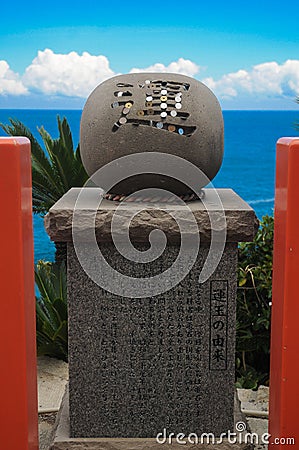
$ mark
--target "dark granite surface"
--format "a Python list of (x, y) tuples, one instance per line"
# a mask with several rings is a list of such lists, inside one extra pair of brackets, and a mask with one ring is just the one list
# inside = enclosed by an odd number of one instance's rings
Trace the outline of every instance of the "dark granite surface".
[[(197, 282), (200, 269), (207, 254), (207, 246), (201, 250), (194, 268), (180, 284), (168, 292), (151, 298), (135, 299), (116, 296), (106, 292), (89, 279), (79, 264), (72, 244), (68, 244), (69, 341), (70, 406), (71, 437), (153, 437), (165, 428), (176, 433), (192, 433), (213, 432), (218, 435), (233, 427), (235, 326), (235, 305), (237, 244), (229, 243), (218, 267), (210, 280), (201, 285)], [(100, 246), (103, 253), (113, 258), (114, 266), (132, 276), (150, 276), (152, 263), (142, 265), (128, 264), (124, 258), (118, 256), (110, 244)], [(167, 267), (178, 250), (170, 245), (160, 258), (159, 267)]]

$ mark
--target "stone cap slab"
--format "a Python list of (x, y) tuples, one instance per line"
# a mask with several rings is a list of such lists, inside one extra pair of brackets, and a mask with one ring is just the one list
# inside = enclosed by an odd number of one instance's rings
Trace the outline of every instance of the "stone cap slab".
[[(50, 209), (44, 220), (46, 230), (51, 239), (56, 242), (72, 242), (73, 227), (83, 241), (89, 241), (89, 236), (95, 233), (98, 242), (111, 242), (111, 223), (116, 217), (120, 219), (113, 230), (113, 235), (123, 236), (129, 228), (131, 242), (148, 242), (149, 233), (156, 229), (162, 230), (167, 237), (169, 243), (179, 242), (181, 234), (177, 223), (170, 214), (178, 215), (183, 222), (183, 230), (188, 236), (194, 234), (194, 221), (190, 220), (190, 211), (194, 214), (201, 241), (209, 241), (211, 237), (211, 228), (215, 232), (213, 238), (223, 236), (223, 229), (226, 229), (226, 242), (245, 242), (252, 241), (257, 231), (259, 223), (254, 211), (246, 202), (231, 189), (216, 189), (220, 201), (215, 202), (215, 189), (204, 189), (204, 201), (195, 201), (186, 203), (189, 208), (186, 213), (186, 207), (179, 204), (175, 204), (136, 202), (117, 202), (103, 199), (103, 189), (87, 187), (88, 188), (72, 188)], [(121, 205), (121, 211), (117, 208)]]

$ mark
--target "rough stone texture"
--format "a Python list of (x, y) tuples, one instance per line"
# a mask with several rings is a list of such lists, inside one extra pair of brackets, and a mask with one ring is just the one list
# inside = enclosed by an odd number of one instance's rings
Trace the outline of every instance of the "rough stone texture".
[[(40, 450), (49, 450), (50, 445), (53, 444), (55, 449), (66, 449), (79, 448), (80, 442), (87, 440), (83, 438), (70, 439), (69, 434), (69, 412), (67, 391), (60, 409), (59, 415), (54, 428), (54, 422), (56, 414), (39, 414), (39, 422)], [(268, 401), (269, 388), (265, 386), (260, 386), (257, 392), (250, 389), (237, 389), (237, 396), (241, 402), (241, 409), (238, 400), (235, 404), (235, 422), (243, 421), (248, 424), (246, 430), (258, 434), (260, 438), (260, 443), (262, 442), (261, 438), (262, 434), (267, 432), (268, 428), (268, 419), (256, 419), (248, 416), (245, 421), (243, 412), (244, 404), (249, 401), (254, 402), (249, 409), (253, 411), (256, 405), (259, 412), (264, 409), (264, 404)], [(40, 369), (38, 373), (38, 379), (45, 373), (50, 373), (56, 377), (51, 381), (55, 391), (62, 386), (61, 380), (68, 381), (68, 375), (67, 364), (52, 358), (38, 357), (38, 365)], [(118, 445), (121, 440), (107, 439), (111, 445)], [(124, 442), (127, 442), (128, 450), (130, 450), (130, 444), (134, 439), (127, 438)], [(263, 449), (267, 446), (260, 444), (254, 446), (255, 449)], [(144, 447), (147, 448), (149, 440), (144, 440)], [(99, 441), (102, 446), (105, 439), (100, 437)], [(56, 406), (56, 401), (52, 406)], [(211, 444), (207, 447), (211, 449)], [(93, 438), (93, 444), (95, 445)]]
[[(153, 437), (164, 428), (173, 432), (195, 433), (212, 432), (218, 435), (233, 427), (235, 336), (235, 311), (237, 243), (228, 243), (219, 265), (211, 279), (199, 286), (198, 277), (208, 252), (208, 245), (202, 246), (194, 267), (184, 280), (171, 290), (158, 296), (141, 299), (123, 298), (106, 292), (92, 281), (83, 270), (77, 258), (73, 245), (68, 243), (69, 338), (70, 407), (71, 437)], [(177, 255), (177, 246), (168, 246), (160, 258), (149, 264), (137, 265), (121, 257), (110, 244), (99, 246), (104, 255), (119, 272), (123, 272), (132, 277), (149, 276), (162, 267), (166, 269)], [(223, 290), (223, 298), (218, 300), (219, 290)], [(94, 265), (96, 261), (90, 260), (90, 267)], [(223, 325), (215, 325), (219, 320)], [(222, 306), (216, 309), (220, 301)]]
[[(87, 172), (91, 175), (98, 169), (116, 158), (141, 152), (162, 152), (181, 157), (197, 166), (211, 181), (220, 168), (223, 156), (223, 120), (220, 106), (214, 94), (204, 85), (198, 81), (184, 75), (155, 73), (147, 74), (141, 73), (114, 77), (99, 85), (89, 96), (82, 113), (80, 136), (80, 149), (82, 160)], [(177, 193), (183, 193), (190, 190), (176, 180), (161, 175), (141, 174), (143, 175), (125, 180), (113, 188), (114, 193), (129, 193), (145, 187), (161, 187)], [(197, 181), (200, 188), (208, 183), (204, 178)], [(173, 109), (177, 114), (176, 118), (169, 115)], [(164, 89), (168, 91), (164, 98), (160, 91)], [(181, 93), (181, 101), (175, 99), (178, 93)], [(167, 112), (167, 118), (161, 118), (160, 114)], [(157, 128), (157, 123), (161, 124), (163, 128)], [(124, 111), (125, 105), (132, 105)], [(177, 109), (175, 104), (180, 104), (181, 108)], [(150, 80), (151, 84), (146, 84), (146, 80)], [(147, 102), (149, 96), (154, 98)], [(178, 130), (183, 130), (182, 136)], [(124, 94), (118, 97), (118, 93)], [(125, 125), (120, 123), (126, 121)]]
[(58, 411), (64, 393), (68, 378), (68, 365), (66, 362), (45, 356), (41, 356), (37, 358), (38, 368), (38, 409), (39, 413), (47, 413), (50, 411)]
[[(172, 433), (213, 433), (217, 436), (233, 429), (235, 336), (235, 314), (237, 241), (252, 240), (257, 229), (257, 220), (253, 210), (231, 190), (218, 190), (226, 218), (228, 239), (219, 265), (209, 280), (199, 285), (198, 278), (208, 253), (211, 228), (208, 212), (214, 215), (214, 231), (221, 233), (220, 211), (210, 189), (205, 190), (205, 208), (203, 202), (190, 203), (201, 237), (201, 246), (195, 264), (183, 281), (165, 293), (145, 298), (129, 298), (109, 293), (92, 281), (80, 265), (72, 241), (72, 218), (80, 189), (72, 189), (51, 209), (46, 219), (47, 230), (53, 240), (68, 241), (69, 356), (70, 388), (70, 426), (72, 437), (135, 438), (153, 438), (165, 428)], [(175, 222), (155, 205), (149, 203), (133, 220), (130, 227), (131, 242), (141, 251), (148, 249), (148, 233), (157, 227), (167, 235), (168, 244), (162, 255), (150, 263), (140, 264), (126, 259), (118, 253), (111, 241), (111, 219), (117, 207), (115, 203), (106, 201), (98, 208), (93, 206), (102, 192), (96, 188), (84, 188), (83, 192), (85, 201), (75, 212), (82, 219), (76, 229), (89, 256), (85, 269), (103, 272), (92, 255), (93, 243), (86, 239), (86, 227), (94, 232), (92, 216), (97, 213), (96, 234), (101, 251), (109, 264), (118, 272), (133, 278), (151, 277), (171, 267), (178, 254), (180, 238)], [(121, 236), (128, 228), (127, 214), (131, 214), (137, 204), (125, 204), (122, 224), (113, 232)], [(180, 205), (172, 205), (171, 209), (181, 212), (187, 234), (192, 237), (194, 228)], [(186, 267), (190, 256), (187, 248), (180, 259), (180, 269)], [(165, 281), (158, 277), (156, 286), (163, 288)], [(115, 280), (121, 290), (123, 285)]]
[(256, 433), (258, 436), (262, 436), (264, 434), (268, 433), (268, 420), (266, 419), (261, 418), (247, 417), (248, 425), (252, 433)]
[[(155, 450), (161, 449), (161, 444), (157, 443), (156, 439), (152, 438), (81, 438), (83, 437), (74, 438), (70, 438), (69, 412), (69, 407), (68, 392), (66, 392), (57, 419), (53, 443), (50, 450), (126, 450), (144, 450), (148, 449)], [(196, 448), (200, 450), (208, 449), (215, 450), (252, 450), (253, 446), (249, 443), (237, 443), (231, 444), (224, 438), (222, 443), (209, 444), (205, 443), (196, 444)], [(245, 419), (241, 412), (238, 400), (235, 397), (234, 416), (234, 422), (244, 421), (246, 423)], [(162, 448), (177, 450), (181, 449), (183, 444), (177, 444), (173, 440), (171, 444), (167, 443), (163, 444)], [(187, 444), (183, 448), (194, 448), (194, 444)]]
[[(226, 219), (227, 241), (233, 242), (250, 241), (254, 238), (258, 227), (258, 221), (253, 209), (234, 192), (230, 189), (218, 189), (217, 192), (222, 203)], [(147, 242), (150, 231), (157, 228), (162, 229), (170, 242), (180, 242), (179, 228), (174, 220), (170, 220), (169, 215), (156, 207), (165, 208), (165, 204), (144, 204), (145, 209), (135, 216), (130, 225), (130, 236), (133, 242)], [(72, 188), (51, 208), (45, 218), (45, 229), (54, 242), (72, 242), (73, 213), (76, 206), (76, 202), (81, 192), (81, 188)], [(221, 213), (218, 206), (213, 203), (213, 194), (211, 189), (205, 189), (205, 203), (207, 210), (201, 200), (187, 203), (196, 220), (202, 241), (210, 241), (211, 227), (208, 211), (221, 219)], [(89, 196), (84, 195), (84, 206), (80, 200), (79, 212), (80, 216), (80, 222), (76, 224), (76, 232), (82, 236), (82, 240), (87, 239), (88, 230), (94, 230), (94, 224), (91, 219), (94, 213), (93, 205), (95, 200), (100, 202), (102, 194), (101, 189), (93, 188), (85, 188)], [(111, 237), (111, 220), (116, 211), (119, 203), (103, 200), (96, 214), (95, 229), (98, 241), (107, 242)], [(135, 207), (140, 208), (140, 204), (129, 203), (126, 209), (122, 209), (122, 226), (129, 227), (125, 217), (127, 210), (127, 216), (130, 217)], [(167, 205), (170, 211), (185, 213), (180, 205)], [(186, 232), (192, 231), (193, 224), (185, 220), (184, 224)], [(114, 234), (123, 234), (123, 227), (114, 229)]]
[(268, 433), (268, 414), (269, 392), (269, 387), (265, 386), (259, 386), (258, 390), (254, 391), (250, 389), (237, 389), (238, 397), (241, 403), (241, 411), (245, 414), (247, 418), (248, 428), (251, 432), (259, 436), (259, 441), (253, 440), (255, 450), (264, 450), (268, 448), (267, 444), (263, 444), (263, 434), (265, 438), (265, 433)]
[(253, 413), (258, 411), (261, 415), (264, 413), (265, 418), (268, 411), (269, 397), (269, 387), (265, 386), (259, 386), (258, 390), (254, 391), (249, 389), (238, 389), (238, 395), (242, 404), (242, 410), (248, 411)]
[(57, 413), (52, 413), (50, 414), (39, 414), (38, 419), (39, 441), (39, 450), (49, 450), (51, 444), (52, 444), (54, 436), (55, 426), (54, 427), (55, 423)]

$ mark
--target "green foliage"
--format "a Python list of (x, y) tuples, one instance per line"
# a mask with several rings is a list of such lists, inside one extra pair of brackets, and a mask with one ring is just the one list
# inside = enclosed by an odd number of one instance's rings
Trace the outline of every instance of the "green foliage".
[(242, 365), (242, 360), (241, 362), (239, 358), (236, 358), (236, 371), (237, 377), (236, 386), (237, 388), (250, 389), (257, 389), (259, 385), (263, 383), (264, 381), (264, 376), (260, 374), (252, 367), (247, 367), (244, 369)]
[(236, 369), (237, 386), (241, 387), (256, 388), (260, 383), (267, 384), (269, 379), (270, 328), (271, 303), (272, 295), (272, 271), (273, 239), (274, 219), (270, 216), (264, 216), (262, 220), (257, 234), (253, 242), (249, 243), (241, 243), (239, 246), (239, 258), (237, 304)]
[(64, 263), (58, 264), (43, 261), (39, 261), (35, 268), (35, 280), (41, 296), (36, 298), (36, 317), (37, 345), (38, 355), (46, 355), (67, 361), (68, 357), (68, 336), (67, 313), (67, 298), (66, 269)]
[(12, 136), (24, 136), (30, 139), (31, 143), (32, 163), (32, 180), (33, 212), (43, 215), (46, 214), (51, 206), (57, 201), (72, 187), (82, 187), (88, 178), (88, 176), (82, 164), (79, 147), (74, 151), (72, 136), (66, 117), (62, 121), (58, 115), (57, 119), (59, 135), (58, 139), (53, 139), (43, 127), (37, 128), (44, 144), (44, 150), (40, 145), (31, 132), (25, 125), (18, 120), (10, 118), (10, 125), (0, 124), (3, 130), (8, 134)]

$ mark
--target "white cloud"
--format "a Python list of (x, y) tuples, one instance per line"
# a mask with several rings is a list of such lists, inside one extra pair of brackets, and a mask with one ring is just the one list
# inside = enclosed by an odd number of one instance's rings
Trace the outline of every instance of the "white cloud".
[(282, 64), (275, 62), (267, 62), (253, 66), (251, 71), (242, 70), (224, 75), (218, 81), (210, 77), (202, 80), (205, 84), (219, 96), (223, 98), (229, 98), (244, 94), (260, 95), (270, 97), (293, 97), (299, 94), (299, 60), (288, 60)]
[[(40, 91), (45, 94), (50, 95), (60, 95), (80, 97), (87, 97), (96, 86), (105, 80), (116, 75), (117, 75), (110, 67), (109, 61), (107, 57), (102, 55), (94, 56), (86, 52), (81, 55), (73, 51), (68, 54), (56, 54), (50, 48), (43, 51), (38, 51), (38, 55), (26, 69), (23, 79), (26, 86), (31, 89)], [(158, 63), (144, 69), (133, 68), (129, 73), (152, 72), (168, 72), (184, 74), (191, 76), (195, 75), (199, 70), (199, 66), (189, 60), (179, 58), (177, 61), (171, 62), (168, 66)]]
[(96, 86), (108, 78), (116, 75), (110, 67), (108, 57), (101, 55), (95, 56), (85, 52), (80, 55), (74, 51), (67, 54), (55, 54), (50, 48), (43, 51), (38, 51), (38, 55), (26, 69), (23, 79), (25, 85), (49, 95), (61, 94), (66, 96), (87, 97)]
[(26, 94), (27, 90), (20, 79), (19, 75), (11, 70), (8, 64), (5, 60), (0, 60), (0, 95), (19, 95)]
[[(105, 80), (117, 75), (110, 66), (108, 58), (102, 55), (92, 55), (85, 51), (81, 55), (74, 51), (67, 54), (56, 54), (50, 48), (43, 51), (38, 51), (37, 55), (21, 77), (11, 70), (6, 61), (0, 61), (0, 94), (19, 95), (37, 91), (45, 95), (70, 96), (68, 97), (86, 98), (96, 86)], [(202, 80), (218, 97), (223, 99), (244, 98), (254, 98), (258, 99), (273, 98), (291, 98), (299, 95), (299, 60), (288, 60), (281, 64), (274, 62), (266, 62), (253, 66), (251, 70), (241, 69), (235, 72), (225, 74), (218, 79), (211, 77)], [(178, 73), (193, 77), (197, 75), (202, 67), (192, 61), (181, 57), (176, 61), (171, 62), (167, 65), (160, 62), (144, 68), (131, 68), (130, 73), (150, 72), (171, 73)]]
[(198, 65), (191, 61), (180, 57), (177, 61), (172, 62), (167, 66), (161, 63), (157, 63), (148, 67), (143, 69), (137, 68), (132, 68), (130, 72), (131, 73), (151, 72), (151, 73), (155, 72), (168, 73), (177, 73), (185, 75), (192, 77), (199, 72), (200, 68)]

